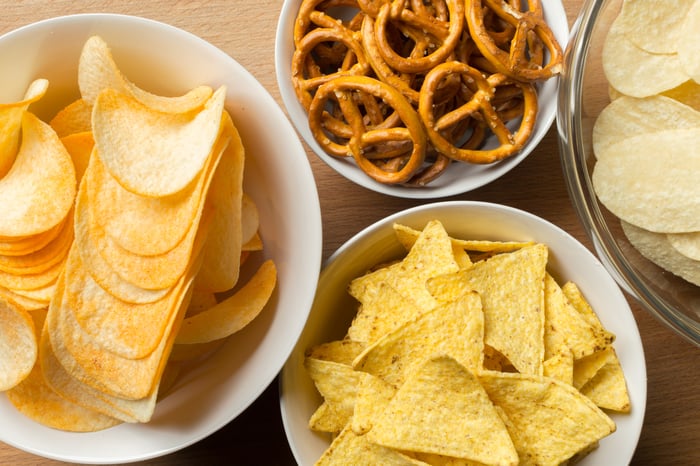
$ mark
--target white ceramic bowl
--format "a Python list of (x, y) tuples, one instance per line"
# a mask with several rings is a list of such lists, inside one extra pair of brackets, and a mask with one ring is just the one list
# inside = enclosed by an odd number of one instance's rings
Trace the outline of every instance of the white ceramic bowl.
[(77, 65), (81, 47), (90, 35), (100, 34), (111, 47), (117, 64), (129, 78), (150, 91), (177, 94), (201, 84), (216, 86), (226, 83), (228, 90), (226, 106), (239, 130), (249, 155), (246, 163), (245, 188), (259, 207), (261, 233), (265, 246), (264, 257), (274, 259), (278, 269), (278, 286), (271, 302), (261, 315), (204, 363), (170, 395), (157, 405), (152, 421), (146, 424), (124, 424), (96, 433), (69, 433), (46, 428), (19, 414), (4, 396), (0, 396), (0, 441), (41, 456), (65, 461), (96, 464), (119, 463), (147, 459), (176, 451), (211, 434), (235, 418), (253, 402), (276, 377), (290, 353), (305, 323), (313, 298), (321, 264), (322, 238), (319, 200), (307, 157), (298, 136), (282, 111), (265, 89), (231, 57), (198, 37), (174, 27), (142, 18), (105, 14), (59, 17), (30, 25), (0, 36), (0, 102), (22, 94), (28, 82), (37, 77), (48, 78), (50, 85), (44, 108), (32, 108), (45, 118), (77, 96)]
[[(424, 187), (420, 188), (383, 184), (376, 181), (366, 174), (349, 158), (338, 158), (327, 154), (315, 140), (310, 131), (306, 112), (296, 97), (291, 79), (292, 59), (294, 51), (293, 35), (294, 23), (302, 0), (285, 0), (282, 7), (276, 34), (275, 55), (276, 75), (283, 102), (294, 125), (307, 144), (320, 159), (344, 177), (364, 187), (377, 192), (403, 198), (428, 199), (442, 198), (467, 192), (476, 189), (493, 181), (511, 170), (526, 158), (539, 143), (548, 131), (556, 115), (557, 79), (551, 79), (538, 85), (539, 110), (535, 127), (530, 139), (521, 152), (494, 164), (484, 165), (461, 163), (454, 163), (439, 177)], [(556, 0), (544, 2), (545, 17), (562, 48), (566, 46), (569, 31), (566, 14), (561, 1)], [(496, 140), (493, 136), (485, 142), (485, 147), (496, 147)]]
[(451, 201), (423, 205), (394, 214), (368, 227), (351, 238), (329, 258), (321, 274), (314, 304), (307, 324), (296, 347), (282, 372), (280, 402), (285, 431), (294, 456), (301, 466), (313, 465), (330, 443), (328, 437), (312, 432), (308, 427), (308, 419), (320, 403), (321, 398), (303, 366), (304, 351), (311, 346), (343, 337), (356, 311), (356, 302), (346, 291), (350, 280), (365, 273), (372, 265), (403, 256), (402, 246), (396, 241), (392, 226), (395, 221), (420, 229), (430, 220), (439, 219), (451, 235), (466, 238), (500, 240), (531, 240), (545, 243), (549, 248), (549, 270), (558, 279), (575, 281), (598, 314), (604, 326), (616, 334), (615, 346), (627, 380), (632, 406), (631, 414), (612, 415), (618, 430), (601, 441), (599, 447), (582, 461), (580, 465), (628, 464), (634, 453), (642, 427), (646, 403), (646, 368), (642, 344), (636, 324), (628, 304), (616, 283), (592, 253), (567, 233), (551, 223), (521, 210), (489, 203), (465, 201)]

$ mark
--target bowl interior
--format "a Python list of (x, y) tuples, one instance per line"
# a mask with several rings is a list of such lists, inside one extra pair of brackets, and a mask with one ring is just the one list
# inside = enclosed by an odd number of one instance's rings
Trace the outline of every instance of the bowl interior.
[(265, 247), (264, 258), (272, 258), (278, 267), (278, 285), (272, 300), (260, 316), (181, 382), (170, 395), (157, 405), (152, 421), (146, 424), (124, 424), (104, 431), (87, 434), (73, 434), (45, 428), (18, 413), (4, 397), (0, 400), (0, 441), (39, 455), (62, 460), (89, 463), (120, 463), (154, 457), (180, 449), (201, 439), (228, 423), (252, 403), (275, 378), (291, 351), (305, 323), (313, 298), (321, 262), (322, 247), (320, 209), (315, 183), (305, 152), (292, 126), (269, 93), (235, 60), (209, 43), (177, 28), (146, 19), (119, 15), (98, 14), (61, 17), (30, 25), (0, 37), (0, 68), (13, 71), (0, 74), (0, 101), (22, 95), (28, 83), (39, 76), (49, 79), (49, 90), (41, 106), (30, 109), (44, 118), (50, 118), (59, 108), (77, 97), (77, 61), (83, 44), (90, 35), (99, 34), (111, 46), (115, 60), (127, 77), (147, 90), (168, 95), (178, 95), (197, 85), (227, 86), (226, 106), (241, 135), (248, 156), (246, 160), (245, 190), (256, 202), (260, 216), (260, 232)]
[(322, 401), (303, 366), (304, 351), (313, 345), (343, 337), (356, 310), (356, 303), (346, 291), (349, 281), (363, 274), (370, 267), (387, 260), (402, 257), (402, 248), (395, 239), (392, 224), (396, 221), (421, 230), (428, 220), (439, 219), (451, 235), (464, 238), (502, 240), (531, 240), (546, 243), (550, 251), (549, 270), (555, 278), (573, 280), (587, 297), (605, 326), (617, 335), (615, 347), (626, 375), (633, 409), (630, 415), (613, 416), (618, 428), (616, 432), (601, 442), (600, 448), (584, 459), (583, 465), (608, 464), (627, 464), (632, 457), (641, 431), (646, 401), (646, 368), (641, 340), (631, 311), (620, 289), (596, 258), (583, 246), (564, 231), (542, 219), (513, 208), (481, 202), (453, 201), (423, 205), (392, 215), (363, 230), (338, 249), (328, 261), (321, 274), (315, 300), (307, 325), (283, 370), (281, 380), (281, 407), (285, 431), (296, 460), (302, 466), (314, 464), (329, 444), (329, 439), (308, 429), (308, 419)]
[[(364, 187), (377, 192), (398, 197), (419, 199), (440, 198), (463, 193), (476, 189), (498, 178), (518, 165), (537, 145), (548, 131), (556, 115), (557, 79), (551, 79), (538, 85), (538, 91), (540, 106), (535, 127), (528, 143), (520, 153), (494, 164), (484, 165), (461, 163), (453, 163), (446, 172), (426, 186), (421, 188), (382, 184), (369, 177), (350, 159), (333, 157), (324, 152), (313, 137), (310, 131), (306, 112), (297, 99), (291, 79), (292, 57), (294, 52), (293, 33), (294, 23), (301, 0), (284, 0), (276, 34), (275, 53), (275, 61), (277, 80), (283, 102), (294, 125), (308, 145), (320, 159), (346, 178)], [(562, 48), (566, 46), (569, 31), (566, 13), (560, 0), (547, 1), (545, 7), (545, 17)], [(486, 144), (495, 144), (495, 137), (489, 140)]]
[(567, 54), (565, 72), (560, 81), (558, 114), (557, 118), (563, 170), (572, 202), (599, 256), (610, 272), (624, 289), (637, 298), (646, 309), (685, 338), (700, 345), (700, 288), (664, 270), (642, 256), (630, 243), (622, 231), (619, 219), (599, 202), (592, 185), (591, 177), (595, 161), (592, 145), (592, 130), (597, 117), (610, 101), (607, 91), (609, 87), (603, 72), (601, 57), (602, 45), (608, 30), (620, 11), (622, 0), (586, 1), (576, 28), (572, 33)]

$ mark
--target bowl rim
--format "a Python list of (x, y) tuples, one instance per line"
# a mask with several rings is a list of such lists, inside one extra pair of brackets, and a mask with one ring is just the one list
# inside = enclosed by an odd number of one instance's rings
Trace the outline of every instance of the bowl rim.
[(618, 244), (612, 240), (613, 236), (605, 221), (597, 199), (594, 193), (590, 176), (584, 164), (580, 163), (576, 154), (584, 154), (585, 150), (581, 136), (584, 130), (577, 115), (580, 111), (579, 104), (582, 100), (584, 73), (590, 50), (590, 46), (596, 21), (611, 2), (610, 0), (586, 0), (578, 17), (572, 28), (565, 54), (565, 66), (559, 82), (558, 95), (557, 124), (560, 161), (570, 199), (579, 219), (593, 245), (600, 260), (619, 285), (647, 310), (651, 315), (690, 343), (700, 346), (700, 321), (694, 321), (686, 315), (677, 313), (672, 305), (645, 286)]

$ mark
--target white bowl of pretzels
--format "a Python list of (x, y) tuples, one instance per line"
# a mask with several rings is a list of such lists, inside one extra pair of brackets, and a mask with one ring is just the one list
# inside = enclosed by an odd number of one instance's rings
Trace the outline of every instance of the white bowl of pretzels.
[(525, 158), (548, 131), (556, 114), (557, 81), (569, 28), (561, 1), (447, 0), (437, 2), (352, 0), (286, 0), (281, 11), (276, 38), (275, 56), (278, 85), (289, 116), (310, 149), (334, 170), (353, 182), (380, 193), (407, 198), (440, 198), (464, 193), (480, 187), (508, 172)]

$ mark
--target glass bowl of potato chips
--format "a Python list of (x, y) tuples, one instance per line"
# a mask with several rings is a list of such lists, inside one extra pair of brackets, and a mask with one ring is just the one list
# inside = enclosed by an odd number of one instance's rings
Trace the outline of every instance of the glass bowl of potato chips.
[(527, 212), (502, 205), (468, 201), (450, 201), (422, 205), (388, 216), (355, 235), (330, 257), (324, 267), (308, 322), (281, 375), (281, 410), (287, 438), (298, 464), (514, 464), (526, 457), (536, 464), (561, 464), (574, 459), (580, 465), (627, 464), (634, 453), (643, 422), (646, 399), (646, 373), (643, 348), (633, 315), (620, 288), (590, 251), (558, 227)]
[(700, 193), (696, 179), (700, 166), (700, 77), (697, 55), (700, 1), (681, 1), (672, 9), (662, 8), (659, 2), (607, 0), (585, 2), (568, 47), (564, 73), (560, 85), (558, 124), (563, 169), (572, 201), (601, 259), (622, 287), (655, 316), (689, 341), (700, 345)]
[(288, 357), (304, 325), (314, 297), (321, 260), (321, 224), (318, 194), (303, 146), (281, 109), (260, 83), (228, 54), (189, 32), (145, 18), (107, 14), (88, 14), (53, 18), (17, 29), (0, 37), (0, 122), (3, 129), (0, 142), (0, 275), (0, 441), (37, 455), (72, 463), (119, 464), (162, 456), (197, 442), (235, 419), (272, 383)]

